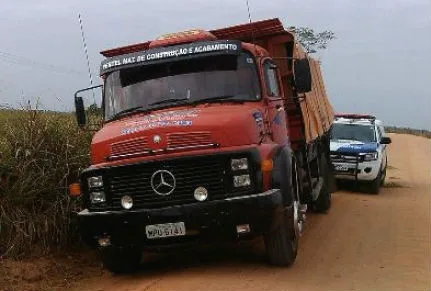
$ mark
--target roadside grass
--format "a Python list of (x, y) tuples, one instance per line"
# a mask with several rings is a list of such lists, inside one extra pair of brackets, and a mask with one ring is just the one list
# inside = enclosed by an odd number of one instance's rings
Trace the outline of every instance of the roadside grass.
[(68, 194), (68, 185), (78, 179), (79, 171), (89, 165), (89, 155), (91, 134), (78, 129), (73, 115), (66, 113), (45, 112), (31, 109), (22, 110), (0, 110), (0, 257), (7, 257), (18, 258), (38, 253), (42, 254), (67, 245), (78, 240), (76, 225), (73, 221), (72, 212), (79, 209), (79, 200), (72, 200)]

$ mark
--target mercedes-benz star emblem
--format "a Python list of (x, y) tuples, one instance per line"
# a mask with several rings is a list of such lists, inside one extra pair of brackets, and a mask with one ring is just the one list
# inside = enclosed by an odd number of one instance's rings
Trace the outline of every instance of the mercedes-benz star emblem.
[(159, 170), (155, 172), (154, 172), (152, 176), (151, 177), (151, 186), (155, 193), (162, 196), (166, 196), (171, 194), (174, 190), (176, 186), (176, 180), (174, 176), (170, 171), (166, 170)]
[(153, 142), (158, 144), (159, 143), (161, 142), (161, 136), (157, 135), (156, 134), (153, 138)]

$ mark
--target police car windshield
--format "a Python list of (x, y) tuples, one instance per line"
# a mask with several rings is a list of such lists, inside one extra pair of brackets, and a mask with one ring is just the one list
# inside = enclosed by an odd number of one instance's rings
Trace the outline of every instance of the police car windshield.
[(342, 140), (357, 141), (366, 143), (375, 142), (376, 138), (374, 128), (372, 125), (354, 124), (334, 123), (331, 132), (331, 140)]
[[(239, 55), (224, 55), (200, 57), (192, 59), (164, 62), (119, 70), (110, 73), (105, 82), (105, 120), (109, 120), (120, 113), (131, 108), (139, 107), (143, 110), (148, 110), (166, 107), (183, 105), (188, 103), (195, 104), (201, 102), (211, 102), (213, 98), (219, 102), (246, 101), (255, 101), (260, 99), (260, 91), (258, 75), (254, 59), (250, 54), (243, 52)], [(220, 96), (230, 96), (221, 101)]]

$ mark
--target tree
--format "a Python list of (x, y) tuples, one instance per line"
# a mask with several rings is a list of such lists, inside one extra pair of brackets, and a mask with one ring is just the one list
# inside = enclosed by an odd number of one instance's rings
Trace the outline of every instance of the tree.
[(307, 27), (291, 27), (296, 33), (299, 42), (304, 46), (305, 50), (309, 53), (315, 53), (319, 50), (326, 49), (329, 41), (335, 39), (335, 34), (331, 31), (327, 30), (320, 32), (316, 32), (312, 29)]

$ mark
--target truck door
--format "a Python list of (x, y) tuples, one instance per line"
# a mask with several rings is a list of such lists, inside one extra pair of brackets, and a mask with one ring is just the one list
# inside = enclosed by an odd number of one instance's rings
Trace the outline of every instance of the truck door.
[(286, 121), (286, 116), (284, 110), (284, 102), (283, 104), (284, 97), (281, 86), (280, 74), (276, 65), (272, 60), (268, 59), (263, 62), (265, 85), (266, 89), (265, 90), (264, 95), (267, 96), (268, 103), (268, 116), (271, 130), (274, 142), (282, 144), (286, 143), (288, 139)]

